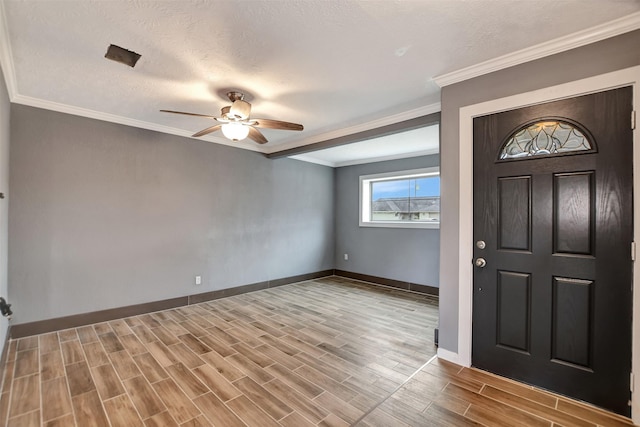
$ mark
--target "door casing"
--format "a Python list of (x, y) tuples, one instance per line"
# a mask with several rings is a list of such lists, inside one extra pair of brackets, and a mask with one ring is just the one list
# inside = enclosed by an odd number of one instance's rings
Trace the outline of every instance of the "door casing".
[[(464, 366), (471, 366), (473, 275), (473, 157), (464, 154), (473, 152), (473, 118), (509, 110), (611, 89), (629, 85), (633, 86), (633, 104), (636, 112), (640, 103), (640, 66), (629, 68), (571, 82), (463, 107), (459, 111), (459, 127), (460, 143), (458, 160), (459, 172), (459, 233), (458, 248), (459, 252), (458, 281), (458, 349), (457, 353), (440, 348), (437, 353), (439, 357)], [(640, 269), (634, 263), (633, 282), (633, 317), (632, 370), (636, 373), (631, 385), (637, 392), (632, 395), (632, 417), (636, 423), (640, 423)], [(634, 181), (633, 186), (634, 201), (640, 200), (640, 149), (634, 149), (633, 160)], [(640, 203), (634, 203), (634, 240), (640, 247)], [(640, 116), (633, 134), (634, 147), (640, 143)]]

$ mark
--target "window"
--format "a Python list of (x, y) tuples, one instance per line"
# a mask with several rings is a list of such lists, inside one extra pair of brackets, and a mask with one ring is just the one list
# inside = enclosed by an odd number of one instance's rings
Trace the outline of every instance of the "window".
[(504, 144), (499, 155), (499, 160), (508, 160), (528, 158), (535, 156), (549, 156), (571, 154), (578, 152), (588, 153), (595, 152), (595, 146), (589, 141), (593, 139), (588, 132), (576, 123), (572, 123), (565, 119), (549, 119), (528, 123), (512, 133)]
[(362, 176), (360, 178), (360, 226), (379, 227), (425, 228), (439, 228), (440, 216), (440, 183), (439, 168), (432, 168)]

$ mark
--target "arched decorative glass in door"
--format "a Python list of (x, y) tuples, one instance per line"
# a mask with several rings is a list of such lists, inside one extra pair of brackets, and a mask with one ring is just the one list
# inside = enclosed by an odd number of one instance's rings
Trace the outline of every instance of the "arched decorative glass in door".
[(510, 160), (530, 158), (534, 156), (551, 156), (597, 152), (593, 138), (588, 131), (577, 123), (562, 118), (546, 118), (527, 123), (519, 127), (508, 136), (503, 144), (499, 154), (498, 160)]

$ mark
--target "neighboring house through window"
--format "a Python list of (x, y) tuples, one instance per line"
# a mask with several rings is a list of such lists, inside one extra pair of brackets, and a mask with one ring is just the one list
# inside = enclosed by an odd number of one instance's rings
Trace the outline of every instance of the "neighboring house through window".
[(431, 168), (361, 176), (360, 181), (360, 226), (379, 227), (426, 228), (439, 228), (440, 216), (440, 183), (439, 168)]

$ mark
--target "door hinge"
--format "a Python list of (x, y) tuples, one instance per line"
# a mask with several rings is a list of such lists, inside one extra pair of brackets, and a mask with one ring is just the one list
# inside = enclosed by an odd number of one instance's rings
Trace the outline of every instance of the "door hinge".
[(630, 373), (630, 390), (632, 394), (634, 391), (634, 374), (632, 373)]
[(631, 260), (634, 261), (636, 260), (636, 246), (635, 241), (632, 241), (631, 244)]
[(634, 130), (635, 130), (636, 126), (636, 112), (634, 109), (631, 113), (631, 129)]

